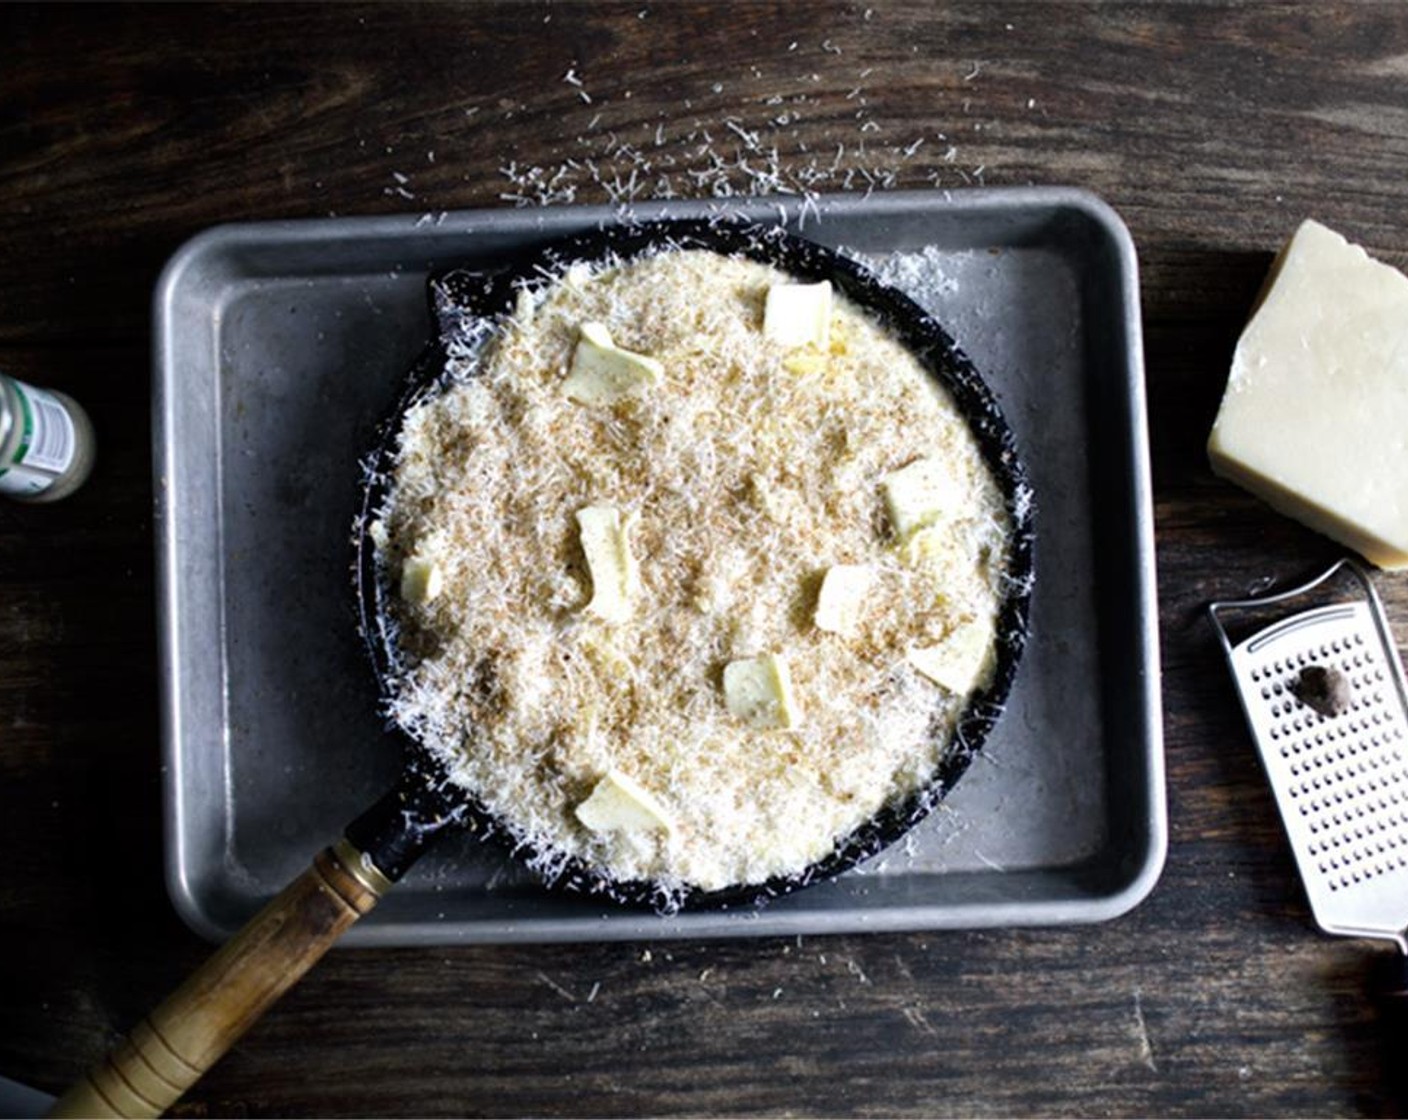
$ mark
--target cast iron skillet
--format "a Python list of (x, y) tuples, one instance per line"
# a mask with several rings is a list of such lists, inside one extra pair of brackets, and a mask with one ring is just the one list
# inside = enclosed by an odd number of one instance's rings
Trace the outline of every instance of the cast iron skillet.
[[(388, 612), (391, 592), (378, 572), (368, 528), (385, 499), (404, 412), (442, 387), (449, 357), (470, 353), (513, 306), (522, 287), (546, 287), (572, 263), (594, 265), (674, 248), (696, 248), (748, 256), (807, 280), (828, 279), (851, 300), (873, 311), (953, 395), (1004, 495), (1016, 531), (1008, 567), (1010, 590), (999, 617), (997, 669), (990, 687), (971, 701), (932, 781), (901, 802), (886, 806), (821, 860), (798, 873), (755, 884), (712, 891), (668, 892), (650, 881), (610, 882), (579, 861), (554, 859), (550, 887), (593, 894), (627, 906), (690, 909), (754, 904), (844, 871), (896, 841), (931, 810), (961, 776), (998, 715), (1013, 678), (1024, 641), (1032, 570), (1032, 531), (1029, 492), (1011, 433), (988, 387), (942, 328), (913, 302), (839, 254), (779, 229), (719, 220), (648, 223), (597, 229), (537, 250), (488, 275), (456, 270), (431, 279), (431, 293), (441, 336), (413, 371), (403, 395), (381, 427), (367, 466), (367, 480), (357, 540), (357, 586), (362, 627), (384, 700), (393, 698), (400, 661)], [(504, 827), (461, 787), (449, 786), (437, 761), (408, 736), (409, 765), (401, 788), (348, 828), (349, 839), (391, 877), (397, 879), (445, 820), (466, 821), (483, 834), (514, 842)], [(539, 852), (517, 843), (516, 851), (537, 866)], [(407, 808), (421, 824), (408, 823)]]
[[(457, 270), (431, 277), (430, 292), (438, 333), (409, 375), (404, 391), (378, 430), (367, 460), (355, 542), (354, 573), (360, 622), (383, 701), (391, 700), (401, 666), (390, 609), (392, 592), (377, 564), (369, 529), (385, 499), (403, 418), (409, 409), (465, 370), (502, 315), (511, 311), (521, 288), (549, 285), (572, 263), (598, 264), (675, 248), (697, 248), (747, 256), (807, 280), (829, 279), (840, 292), (878, 317), (952, 395), (1002, 490), (1013, 528), (1004, 599), (998, 620), (996, 670), (989, 687), (971, 698), (930, 782), (903, 800), (886, 806), (820, 860), (798, 873), (751, 885), (680, 894), (648, 881), (611, 882), (580, 861), (555, 859), (550, 889), (585, 892), (616, 905), (670, 910), (752, 905), (846, 870), (898, 840), (936, 805), (963, 774), (1002, 710), (1024, 645), (1033, 572), (1032, 496), (1011, 433), (988, 387), (944, 330), (917, 305), (834, 251), (773, 228), (721, 219), (619, 225), (529, 249), (491, 274)], [(407, 760), (395, 787), (353, 823), (339, 839), (142, 1023), (120, 1047), (56, 1104), (56, 1115), (156, 1115), (168, 1107), (409, 868), (441, 833), (455, 827), (498, 839), (537, 866), (539, 854), (521, 843), (465, 790), (450, 783), (440, 762), (412, 736), (398, 732)]]

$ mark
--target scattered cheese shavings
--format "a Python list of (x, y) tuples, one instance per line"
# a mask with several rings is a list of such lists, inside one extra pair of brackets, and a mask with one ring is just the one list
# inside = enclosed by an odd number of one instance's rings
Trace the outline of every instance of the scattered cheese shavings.
[(869, 565), (836, 565), (829, 569), (823, 578), (814, 615), (815, 624), (819, 629), (845, 636), (853, 633), (864, 601), (874, 582), (874, 572)]
[(638, 574), (628, 539), (630, 520), (623, 521), (618, 510), (612, 507), (586, 507), (576, 513), (581, 543), (593, 584), (593, 596), (585, 608), (588, 613), (609, 623), (621, 623), (630, 618), (632, 611), (632, 600), (638, 587)]
[(563, 384), (563, 391), (572, 399), (587, 405), (609, 405), (658, 384), (664, 375), (664, 366), (656, 359), (615, 346), (605, 325), (595, 322), (582, 323), (579, 339), (574, 351), (569, 374)]
[(823, 352), (828, 349), (832, 303), (832, 288), (829, 280), (811, 284), (774, 284), (769, 287), (765, 302), (763, 332), (765, 337), (787, 347), (815, 346)]
[(793, 728), (800, 722), (800, 711), (793, 691), (789, 666), (784, 656), (770, 654), (757, 658), (732, 661), (725, 666), (723, 680), (726, 705), (730, 712), (752, 726), (762, 728)]
[(923, 675), (955, 695), (965, 696), (973, 690), (988, 671), (992, 661), (994, 632), (991, 619), (978, 618), (961, 624), (941, 645), (911, 649), (906, 656), (909, 663)]
[(611, 770), (598, 781), (589, 797), (575, 808), (575, 817), (592, 832), (638, 832), (662, 830), (669, 834), (674, 832), (675, 824), (670, 814), (651, 793), (628, 775), (617, 770)]
[(899, 470), (886, 475), (882, 482), (889, 517), (897, 537), (902, 541), (907, 540), (913, 533), (942, 519), (948, 510), (958, 506), (963, 500), (962, 490), (949, 467), (938, 459), (922, 458)]
[(430, 602), (438, 596), (443, 588), (443, 575), (439, 566), (431, 559), (417, 553), (406, 560), (402, 569), (400, 587), (401, 598), (407, 603), (422, 604)]

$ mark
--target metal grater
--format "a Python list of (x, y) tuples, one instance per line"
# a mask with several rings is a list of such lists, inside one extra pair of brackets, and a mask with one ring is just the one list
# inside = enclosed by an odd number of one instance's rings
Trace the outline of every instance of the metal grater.
[[(1229, 661), (1241, 702), (1272, 787), (1317, 923), (1328, 933), (1389, 939), (1408, 954), (1408, 707), (1403, 669), (1378, 596), (1364, 569), (1344, 559), (1317, 578), (1291, 590), (1254, 599), (1211, 603), (1208, 609)], [(1292, 691), (1310, 665), (1339, 672), (1348, 681), (1348, 704), (1335, 714), (1322, 715)], [(1263, 625), (1235, 643), (1227, 628), (1233, 614), (1245, 625)], [(1300, 599), (1309, 604), (1300, 612), (1266, 623), (1276, 610)], [(1354, 597), (1344, 599), (1346, 585)]]

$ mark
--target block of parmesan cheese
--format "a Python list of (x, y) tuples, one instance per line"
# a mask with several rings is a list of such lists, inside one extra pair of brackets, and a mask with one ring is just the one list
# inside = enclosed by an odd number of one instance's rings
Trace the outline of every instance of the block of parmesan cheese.
[(1317, 222), (1306, 221), (1298, 228), (1274, 264), (1260, 303), (1237, 344), (1225, 394), (1207, 446), (1213, 469), (1289, 515), (1357, 551), (1382, 568), (1408, 568), (1408, 278)]

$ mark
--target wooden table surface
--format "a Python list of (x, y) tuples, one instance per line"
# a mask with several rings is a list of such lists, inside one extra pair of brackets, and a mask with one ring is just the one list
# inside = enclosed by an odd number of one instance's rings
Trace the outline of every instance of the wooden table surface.
[[(1139, 247), (1157, 534), (1170, 837), (1166, 870), (1151, 896), (1124, 917), (1091, 927), (668, 943), (352, 950), (331, 955), (177, 1107), (180, 1114), (842, 1114), (1381, 1115), (1399, 1112), (1391, 1081), (1404, 1052), (1387, 1044), (1372, 986), (1393, 951), (1316, 932), (1202, 606), (1211, 598), (1310, 573), (1338, 550), (1209, 474), (1203, 450), (1234, 342), (1273, 251), (1302, 218), (1313, 215), (1402, 268), (1408, 259), (1408, 6), (1389, 4), (666, 3), (638, 0), (625, 5), (0, 7), (0, 370), (79, 397), (98, 425), (100, 466), (80, 494), (48, 508), (0, 504), (0, 1075), (57, 1092), (208, 954), (174, 914), (162, 889), (149, 396), (149, 300), (160, 264), (187, 236), (213, 223), (256, 218), (398, 213), (767, 188), (732, 162), (749, 130), (776, 148), (783, 183), (812, 167), (818, 191), (1071, 183), (1103, 195), (1126, 220)], [(1408, 575), (1378, 578), (1397, 630), (1408, 636)], [(653, 176), (632, 183), (625, 145), (655, 153)], [(703, 129), (727, 159), (715, 164), (697, 140)]]

